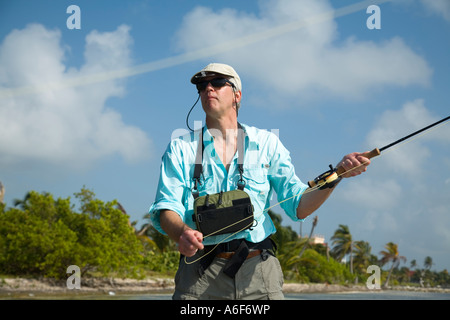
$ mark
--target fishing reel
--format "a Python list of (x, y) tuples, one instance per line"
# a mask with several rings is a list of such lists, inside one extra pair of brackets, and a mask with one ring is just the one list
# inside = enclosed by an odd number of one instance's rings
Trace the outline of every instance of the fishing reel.
[(327, 188), (332, 188), (343, 178), (339, 176), (337, 172), (337, 168), (333, 168), (333, 167), (330, 163), (329, 167), (331, 169), (321, 174), (313, 180), (312, 180), (308, 182), (308, 186), (311, 188), (316, 187), (318, 187), (319, 190), (323, 190)]

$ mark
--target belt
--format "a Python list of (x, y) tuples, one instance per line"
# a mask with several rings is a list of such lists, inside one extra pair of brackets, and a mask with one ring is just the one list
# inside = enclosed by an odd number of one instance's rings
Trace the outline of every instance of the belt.
[[(229, 260), (230, 259), (234, 256), (235, 252), (224, 252), (217, 254), (216, 257), (225, 259)], [(250, 251), (246, 259), (249, 259), (259, 255), (262, 253), (262, 250), (256, 249), (258, 250), (254, 250)]]
[(276, 247), (273, 241), (269, 237), (258, 243), (254, 243), (240, 239), (229, 241), (231, 242), (223, 243), (216, 245), (205, 246), (205, 254), (202, 255), (202, 258), (199, 262), (198, 271), (200, 276), (202, 276), (215, 257), (224, 258), (228, 260), (227, 264), (224, 267), (224, 273), (232, 278), (234, 278), (237, 271), (245, 260), (256, 256), (263, 253), (263, 250), (267, 250), (267, 252), (271, 254)]

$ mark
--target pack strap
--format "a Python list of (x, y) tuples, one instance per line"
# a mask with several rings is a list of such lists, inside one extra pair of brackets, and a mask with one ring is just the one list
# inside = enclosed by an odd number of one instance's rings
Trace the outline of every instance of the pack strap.
[[(195, 162), (194, 173), (193, 175), (194, 185), (193, 189), (191, 191), (195, 200), (199, 196), (198, 185), (201, 184), (200, 175), (201, 177), (203, 169), (202, 165), (204, 148), (203, 132), (204, 128), (203, 127), (199, 135), (199, 140), (198, 145)], [(243, 165), (244, 161), (245, 139), (244, 130), (241, 124), (238, 121), (238, 169), (240, 177), (237, 183), (238, 190), (244, 190), (246, 183), (243, 177), (244, 167)]]
[(248, 256), (250, 251), (245, 241), (242, 241), (240, 245), (233, 256), (231, 258), (224, 267), (223, 270), (224, 274), (234, 279), (236, 274)]
[(200, 177), (202, 173), (202, 157), (204, 149), (203, 136), (203, 127), (199, 135), (199, 139), (197, 151), (196, 156), (194, 171), (193, 179), (194, 181), (194, 186), (192, 190), (192, 194), (195, 200), (199, 195), (198, 186), (198, 184), (201, 184), (200, 179)]
[(240, 123), (238, 121), (238, 170), (240, 175), (240, 179), (238, 181), (237, 185), (238, 189), (243, 191), (246, 183), (244, 179), (243, 178), (244, 167), (243, 166), (244, 160), (245, 138), (244, 134), (244, 130)]

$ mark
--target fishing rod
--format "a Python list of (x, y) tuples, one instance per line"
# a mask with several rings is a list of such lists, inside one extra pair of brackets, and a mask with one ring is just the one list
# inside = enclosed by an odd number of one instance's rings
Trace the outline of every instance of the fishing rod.
[[(305, 192), (310, 192), (316, 189), (323, 189), (333, 187), (340, 179), (342, 174), (348, 172), (341, 166), (334, 168), (330, 164), (330, 170), (322, 174), (313, 180), (308, 182), (309, 187), (312, 188), (305, 191)], [(381, 154), (381, 152), (389, 148), (435, 126), (450, 119), (450, 116), (445, 118), (410, 134), (383, 147), (374, 149), (365, 155), (366, 158), (373, 158)], [(204, 258), (208, 255), (213, 252), (216, 247), (241, 231), (252, 225), (255, 222), (251, 221), (249, 225), (229, 235), (217, 243), (213, 249), (189, 262), (186, 256), (183, 257), (186, 264), (192, 264)], [(261, 215), (268, 211), (275, 206), (296, 196), (292, 196), (292, 197), (279, 202), (265, 209), (261, 212), (257, 214), (257, 216)], [(240, 223), (249, 218), (248, 217), (238, 221)], [(213, 234), (204, 237), (204, 239), (209, 236)]]
[[(330, 164), (330, 169), (317, 177), (313, 180), (309, 181), (308, 184), (310, 188), (317, 187), (320, 189), (329, 188), (333, 187), (336, 183), (340, 180), (341, 176), (347, 172), (343, 166), (341, 166), (334, 168)], [(381, 148), (376, 148), (372, 150), (363, 156), (369, 159), (373, 158), (381, 154), (381, 152), (420, 133), (425, 131), (433, 127), (450, 119), (450, 116), (447, 117), (425, 127), (410, 134), (387, 145)]]

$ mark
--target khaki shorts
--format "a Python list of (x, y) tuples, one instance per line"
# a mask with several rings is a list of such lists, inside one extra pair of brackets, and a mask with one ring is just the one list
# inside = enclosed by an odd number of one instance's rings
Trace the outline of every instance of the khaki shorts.
[(255, 300), (261, 300), (284, 299), (282, 291), (283, 281), (283, 276), (280, 264), (277, 258), (269, 254), (265, 253), (265, 259), (260, 255), (247, 259), (236, 274), (234, 279), (227, 276), (221, 271), (229, 260), (215, 257), (211, 264), (206, 270), (202, 276), (199, 275), (198, 268), (198, 263), (186, 264), (184, 258), (180, 260), (179, 268), (175, 277), (175, 291), (173, 297), (174, 300), (205, 300), (210, 299), (214, 300), (225, 299), (236, 300), (240, 299)]

